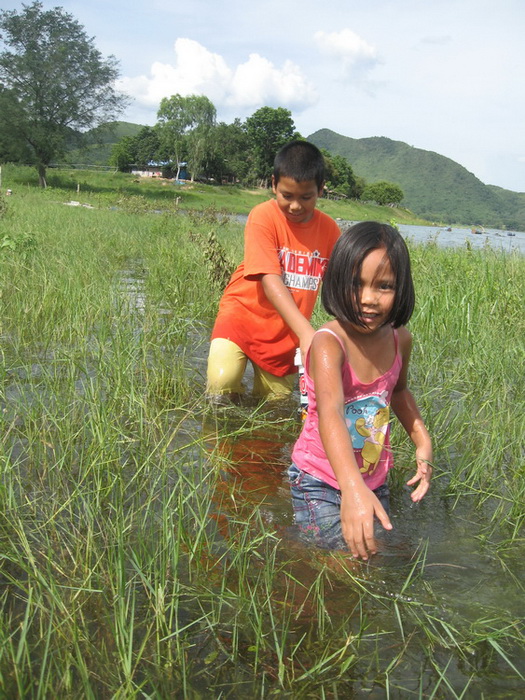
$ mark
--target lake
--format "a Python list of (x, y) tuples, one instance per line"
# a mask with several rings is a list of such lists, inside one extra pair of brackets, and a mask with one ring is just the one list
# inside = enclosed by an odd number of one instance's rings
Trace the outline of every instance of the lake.
[(460, 247), (469, 244), (474, 248), (482, 248), (488, 245), (494, 249), (500, 249), (506, 252), (511, 252), (515, 250), (525, 254), (525, 232), (507, 231), (489, 228), (480, 234), (473, 234), (470, 229), (453, 227), (421, 226), (399, 224), (398, 228), (405, 237), (410, 238), (417, 242), (423, 243), (434, 240), (440, 245), (446, 247)]
[[(417, 225), (397, 224), (398, 228), (405, 238), (409, 238), (418, 243), (426, 243), (434, 240), (439, 246), (448, 247), (462, 247), (468, 244), (477, 249), (489, 246), (494, 249), (509, 252), (518, 251), (525, 255), (525, 232), (503, 230), (491, 228), (484, 228), (481, 234), (473, 234), (470, 228), (424, 225), (426, 226)], [(337, 219), (339, 226), (351, 225), (358, 222)], [(247, 215), (235, 215), (235, 219), (244, 225), (247, 219)]]

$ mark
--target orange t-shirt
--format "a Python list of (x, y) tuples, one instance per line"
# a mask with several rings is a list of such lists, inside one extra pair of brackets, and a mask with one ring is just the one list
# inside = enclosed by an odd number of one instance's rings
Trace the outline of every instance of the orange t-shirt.
[(327, 262), (341, 230), (332, 218), (315, 208), (311, 221), (296, 224), (289, 222), (279, 208), (276, 200), (270, 200), (254, 207), (249, 216), (245, 229), (245, 253), (244, 260), (233, 274), (224, 292), (211, 337), (230, 339), (257, 365), (275, 376), (284, 376), (295, 371), (293, 361), (298, 339), (266, 297), (259, 276), (266, 274), (279, 274), (305, 318), (310, 319)]

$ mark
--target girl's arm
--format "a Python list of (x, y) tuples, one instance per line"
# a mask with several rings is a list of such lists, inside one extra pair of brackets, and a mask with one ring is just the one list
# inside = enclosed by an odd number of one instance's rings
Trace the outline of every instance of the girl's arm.
[(368, 552), (372, 554), (377, 551), (374, 535), (374, 515), (376, 515), (385, 529), (393, 529), (388, 516), (376, 496), (365, 484), (354, 455), (351, 438), (344, 417), (344, 396), (342, 384), (341, 368), (345, 358), (342, 349), (337, 340), (330, 333), (321, 333), (314, 336), (310, 353), (310, 372), (314, 381), (319, 420), (319, 430), (324, 449), (337, 479), (342, 496), (341, 511), (341, 521), (343, 536), (354, 557), (368, 558)]
[(287, 325), (298, 338), (302, 356), (304, 362), (305, 358), (315, 331), (310, 323), (301, 312), (297, 306), (289, 290), (284, 283), (280, 275), (267, 273), (261, 276), (261, 282), (265, 295), (268, 300), (274, 307)]
[(420, 501), (428, 491), (432, 474), (432, 466), (433, 456), (431, 440), (414, 398), (407, 385), (408, 368), (412, 346), (412, 336), (406, 328), (402, 327), (398, 329), (400, 348), (403, 360), (402, 370), (391, 400), (391, 406), (398, 419), (416, 447), (416, 456), (417, 470), (415, 476), (406, 483), (410, 486), (419, 484), (412, 493), (410, 498), (415, 502)]

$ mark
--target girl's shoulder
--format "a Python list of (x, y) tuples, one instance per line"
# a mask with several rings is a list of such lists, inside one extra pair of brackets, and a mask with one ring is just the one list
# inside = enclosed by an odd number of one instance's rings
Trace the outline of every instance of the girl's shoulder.
[(339, 348), (346, 357), (346, 351), (343, 333), (337, 321), (333, 320), (328, 322), (319, 328), (315, 333), (313, 337), (312, 344), (315, 347), (320, 348), (333, 347), (334, 349)]
[(331, 320), (323, 325), (316, 331), (315, 335), (318, 336), (325, 336), (323, 337), (331, 336), (343, 341), (344, 337), (344, 332), (341, 328), (340, 323), (336, 320)]

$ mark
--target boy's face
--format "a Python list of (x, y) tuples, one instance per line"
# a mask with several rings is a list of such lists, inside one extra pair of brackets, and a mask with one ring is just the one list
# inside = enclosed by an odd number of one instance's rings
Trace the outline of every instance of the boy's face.
[(288, 177), (281, 177), (277, 184), (272, 177), (272, 187), (279, 207), (287, 219), (293, 223), (305, 223), (311, 220), (316, 206), (317, 199), (321, 193), (322, 189), (318, 189), (317, 185), (315, 181), (308, 181), (300, 182)]

